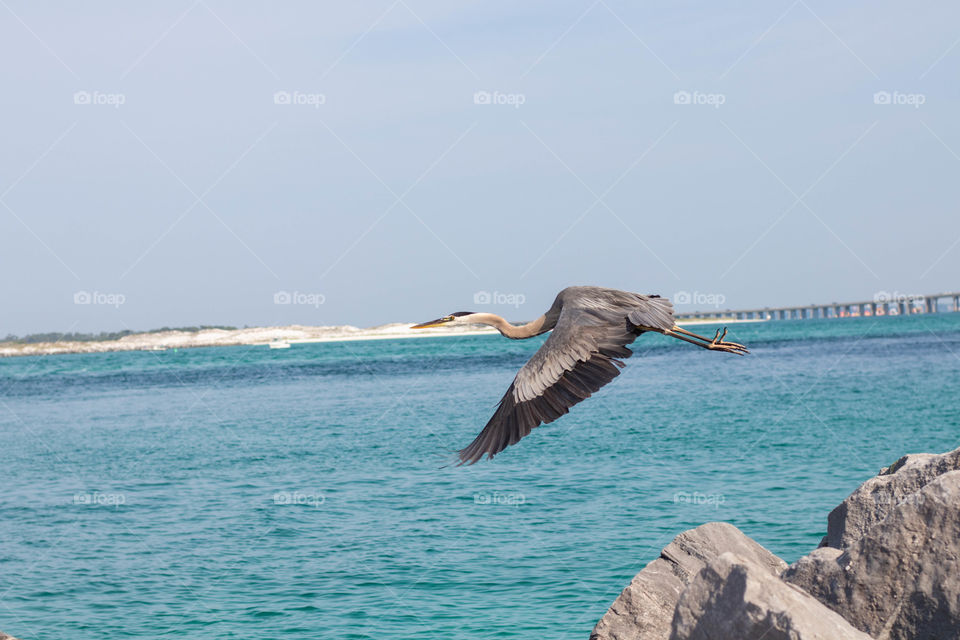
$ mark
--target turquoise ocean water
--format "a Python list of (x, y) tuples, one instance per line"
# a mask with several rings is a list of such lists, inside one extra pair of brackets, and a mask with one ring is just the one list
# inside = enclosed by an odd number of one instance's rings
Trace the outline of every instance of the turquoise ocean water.
[(486, 336), (295, 345), (290, 350), (244, 347), (0, 359), (0, 446), (3, 484), (0, 493), (0, 629), (29, 640), (143, 638), (584, 638), (622, 588), (679, 532), (711, 520), (729, 521), (790, 562), (814, 547), (825, 532), (827, 513), (862, 481), (906, 452), (950, 450), (960, 445), (960, 313), (922, 316), (742, 324), (731, 326), (731, 338), (752, 347), (752, 356), (739, 358), (651, 335), (639, 338), (624, 373), (600, 393), (495, 458), (468, 468), (440, 468), (481, 429), (518, 368), (541, 343)]

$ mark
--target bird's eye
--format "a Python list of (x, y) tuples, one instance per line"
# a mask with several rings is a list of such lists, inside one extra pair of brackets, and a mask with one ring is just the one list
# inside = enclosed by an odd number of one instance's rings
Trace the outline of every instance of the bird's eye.
[(450, 315), (452, 316), (447, 316), (442, 320), (446, 321), (450, 321), (454, 320), (454, 316)]

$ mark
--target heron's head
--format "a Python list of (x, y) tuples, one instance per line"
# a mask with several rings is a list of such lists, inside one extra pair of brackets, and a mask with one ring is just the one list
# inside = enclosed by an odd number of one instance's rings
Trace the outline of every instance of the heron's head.
[(467, 320), (467, 316), (471, 316), (475, 313), (462, 311), (460, 312), (455, 312), (446, 316), (433, 320), (412, 326), (411, 329), (421, 329), (441, 326), (463, 324), (470, 324)]

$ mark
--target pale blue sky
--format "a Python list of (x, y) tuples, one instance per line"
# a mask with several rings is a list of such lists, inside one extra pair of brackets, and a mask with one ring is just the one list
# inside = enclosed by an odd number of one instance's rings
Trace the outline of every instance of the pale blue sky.
[[(0, 6), (0, 131), (0, 334), (58, 330), (92, 331), (193, 324), (371, 324), (423, 320), (454, 310), (492, 310), (518, 320), (541, 314), (563, 285), (594, 284), (673, 296), (678, 290), (723, 296), (725, 308), (870, 298), (877, 291), (920, 293), (960, 289), (960, 134), (958, 100), (960, 5), (949, 2), (657, 2), (430, 2), (407, 0), (358, 3), (188, 1), (160, 3), (1, 1)], [(523, 295), (520, 307), (474, 303), (478, 291)], [(477, 91), (499, 92), (522, 104), (474, 104)], [(312, 304), (274, 304), (279, 291), (313, 294)], [(274, 103), (276, 91), (282, 91), (322, 105)], [(677, 91), (722, 105), (675, 104)], [(875, 104), (878, 90), (902, 102), (923, 104)], [(90, 304), (74, 304), (81, 291), (100, 294)]]

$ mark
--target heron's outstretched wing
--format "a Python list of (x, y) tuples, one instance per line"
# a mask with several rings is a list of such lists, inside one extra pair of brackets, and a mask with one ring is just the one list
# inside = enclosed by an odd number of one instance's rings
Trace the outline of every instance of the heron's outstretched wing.
[(533, 428), (553, 421), (568, 412), (569, 408), (587, 398), (618, 375), (624, 364), (621, 360), (632, 356), (632, 351), (627, 347), (642, 331), (637, 327), (656, 327), (669, 328), (673, 326), (672, 306), (667, 299), (628, 294), (635, 297), (614, 305), (569, 306), (565, 304), (553, 332), (541, 347), (521, 369), (499, 404), (493, 416), (472, 443), (458, 453), (461, 464), (473, 464), (485, 455), (490, 458), (530, 433)]

